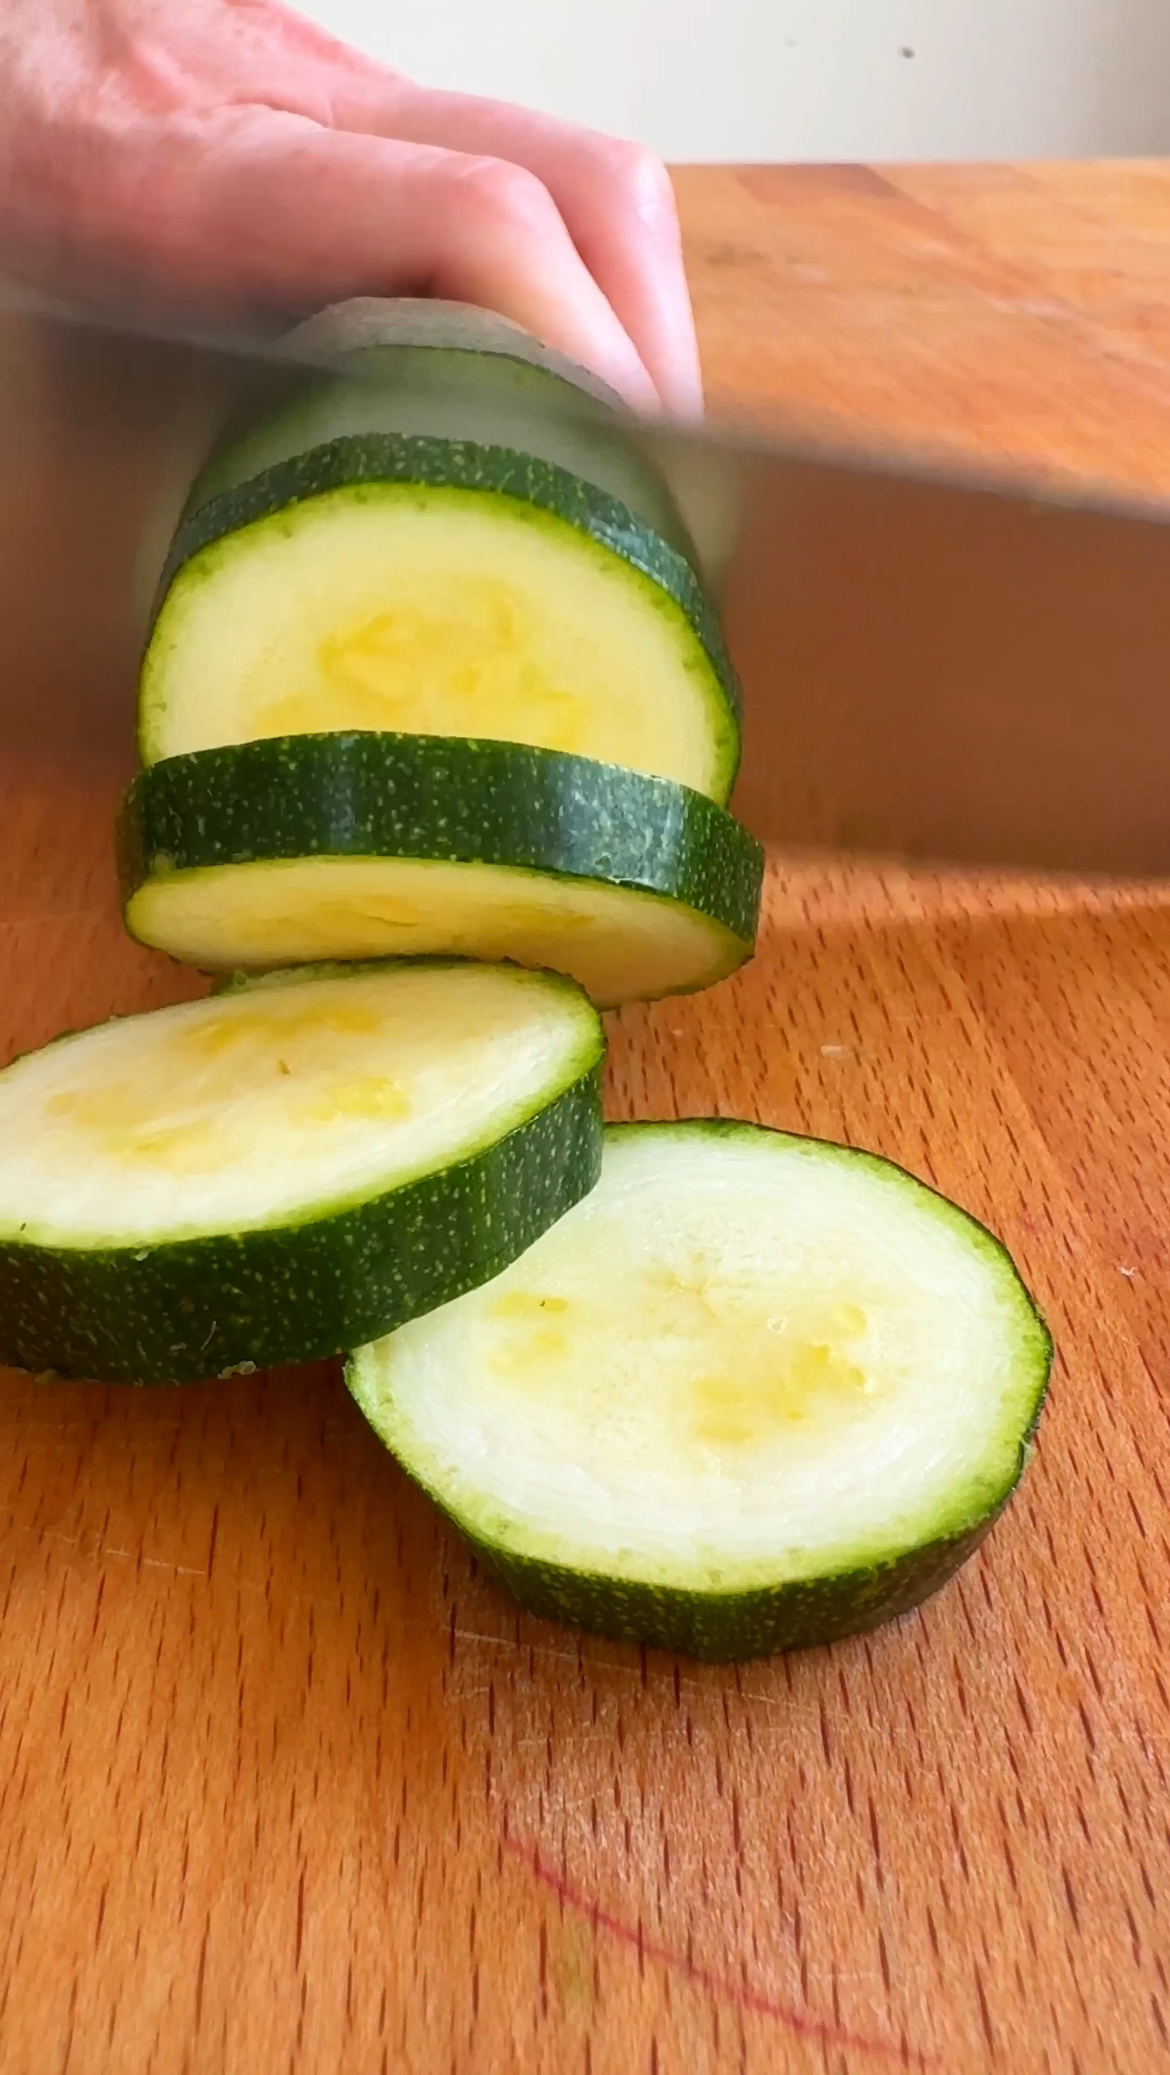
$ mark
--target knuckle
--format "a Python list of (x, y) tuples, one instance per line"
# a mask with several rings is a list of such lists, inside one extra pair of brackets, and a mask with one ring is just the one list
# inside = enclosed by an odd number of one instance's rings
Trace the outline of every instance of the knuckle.
[(622, 140), (604, 140), (601, 149), (603, 164), (606, 172), (625, 200), (644, 216), (675, 221), (676, 209), (673, 186), (665, 164), (651, 149), (639, 143)]
[(519, 225), (545, 225), (554, 206), (551, 197), (541, 181), (524, 168), (504, 159), (476, 156), (458, 166), (457, 176), (461, 188), (487, 213)]

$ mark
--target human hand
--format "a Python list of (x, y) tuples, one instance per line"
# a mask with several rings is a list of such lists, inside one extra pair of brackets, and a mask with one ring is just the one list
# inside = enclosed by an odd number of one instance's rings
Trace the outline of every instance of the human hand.
[(509, 317), (594, 370), (639, 408), (701, 409), (698, 358), (671, 184), (663, 166), (646, 150), (506, 104), (421, 88), (329, 36), (274, 0), (6, 0), (0, 20), (0, 268), (43, 290), (74, 298), (132, 292), (234, 315), (260, 308), (290, 316), (359, 294), (432, 294), (478, 304)]

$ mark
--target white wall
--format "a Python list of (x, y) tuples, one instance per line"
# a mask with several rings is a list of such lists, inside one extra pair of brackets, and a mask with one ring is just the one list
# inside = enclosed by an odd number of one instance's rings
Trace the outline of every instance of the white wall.
[(642, 138), (668, 159), (821, 160), (1126, 155), (1170, 153), (1170, 0), (411, 0), (300, 0), (305, 13), (422, 81), (522, 101), (615, 133)]

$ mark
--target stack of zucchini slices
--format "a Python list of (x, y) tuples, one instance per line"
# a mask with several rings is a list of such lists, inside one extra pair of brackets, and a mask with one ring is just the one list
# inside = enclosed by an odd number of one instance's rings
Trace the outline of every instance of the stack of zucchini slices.
[(0, 1073), (0, 1359), (34, 1370), (133, 1382), (179, 1381), (346, 1353), (349, 1388), (380, 1437), (528, 1607), (717, 1659), (832, 1639), (915, 1604), (956, 1568), (1009, 1499), (1028, 1453), (1052, 1358), (1048, 1333), (1002, 1246), (961, 1212), (885, 1161), (744, 1124), (601, 1127), (602, 1009), (713, 985), (752, 955), (760, 905), (763, 853), (727, 809), (739, 755), (739, 693), (685, 524), (605, 390), (507, 324), (448, 306), (355, 304), (316, 320), (293, 343), (318, 363), (275, 417), (231, 429), (192, 490), (161, 583), (140, 683), (141, 770), (124, 803), (117, 838), (128, 928), (140, 941), (219, 977), (209, 998), (68, 1036)]
[[(127, 926), (141, 941), (206, 969), (270, 967), (298, 960), (447, 955), (517, 963), (569, 973), (600, 1007), (707, 987), (733, 972), (753, 950), (762, 870), (760, 847), (726, 810), (739, 758), (739, 689), (668, 492), (621, 442), (615, 409), (509, 326), (465, 314), (391, 305), (390, 331), (363, 305), (334, 314), (333, 344), (346, 347), (339, 373), (316, 380), (282, 415), (224, 447), (197, 482), (171, 552), (141, 677), (141, 773), (121, 817)], [(320, 319), (300, 348), (331, 339)], [(498, 444), (501, 424), (520, 447)]]

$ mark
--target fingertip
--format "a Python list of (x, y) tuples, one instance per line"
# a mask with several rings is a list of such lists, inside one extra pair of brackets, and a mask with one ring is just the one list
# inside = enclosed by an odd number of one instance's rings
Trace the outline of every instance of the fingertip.
[(705, 398), (700, 365), (696, 356), (694, 364), (678, 368), (662, 384), (663, 408), (672, 416), (684, 422), (697, 423), (705, 419)]
[(622, 356), (620, 365), (601, 366), (598, 361), (607, 356), (594, 356), (594, 360), (582, 360), (581, 364), (588, 367), (620, 395), (633, 411), (643, 417), (658, 417), (668, 406), (647, 370), (631, 346), (629, 354)]

